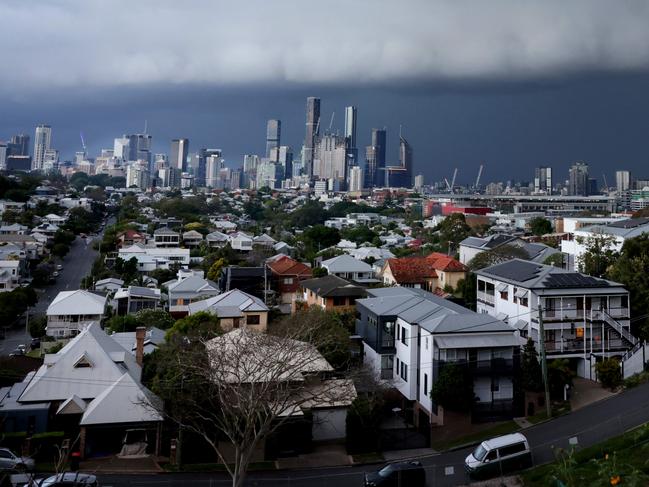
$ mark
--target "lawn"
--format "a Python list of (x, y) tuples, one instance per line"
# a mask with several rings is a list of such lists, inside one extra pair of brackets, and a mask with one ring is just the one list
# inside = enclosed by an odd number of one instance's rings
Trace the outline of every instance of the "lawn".
[[(564, 403), (553, 403), (551, 413), (553, 418), (566, 414), (568, 414), (571, 410), (569, 401)], [(544, 409), (543, 411), (531, 416), (529, 416), (526, 418), (530, 423), (535, 424), (547, 420), (547, 415)]]
[(432, 441), (431, 448), (437, 451), (441, 451), (468, 444), (476, 444), (486, 439), (511, 433), (520, 430), (520, 426), (515, 421), (508, 421), (469, 435), (440, 441)]
[(588, 448), (558, 452), (558, 462), (540, 466), (524, 472), (521, 476), (526, 487), (560, 485), (557, 480), (561, 481), (566, 487), (573, 487), (585, 485), (635, 485), (640, 486), (649, 485), (649, 426), (645, 425), (599, 444)]

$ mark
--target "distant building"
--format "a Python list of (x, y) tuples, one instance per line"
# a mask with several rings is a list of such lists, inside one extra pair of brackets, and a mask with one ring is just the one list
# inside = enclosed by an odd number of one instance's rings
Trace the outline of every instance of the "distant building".
[(302, 162), (305, 174), (310, 177), (313, 175), (313, 162), (316, 138), (319, 134), (320, 120), (320, 99), (315, 97), (307, 97), (306, 114), (306, 132), (303, 151), (303, 158)]
[(34, 151), (32, 163), (32, 170), (41, 170), (45, 159), (45, 153), (50, 149), (51, 143), (52, 131), (51, 126), (41, 124), (36, 127), (34, 143)]
[(358, 192), (363, 190), (364, 177), (362, 168), (358, 166), (354, 166), (349, 169), (349, 178), (348, 191)]
[(630, 171), (626, 170), (616, 171), (616, 188), (618, 192), (627, 191), (631, 189), (631, 175)]
[(377, 186), (384, 186), (384, 173), (386, 157), (386, 130), (382, 129), (372, 128), (372, 144), (366, 147), (365, 176), (365, 187), (369, 188)]
[(171, 143), (170, 162), (171, 167), (177, 168), (183, 172), (187, 170), (187, 160), (189, 149), (189, 140), (185, 138), (180, 139), (173, 139)]
[[(281, 121), (276, 119), (272, 119), (267, 122), (266, 149), (266, 157), (271, 157), (271, 151), (276, 148), (280, 147), (281, 133)], [(276, 161), (278, 159), (273, 159)]]
[(415, 175), (414, 184), (414, 188), (416, 191), (420, 191), (423, 189), (424, 183), (424, 175), (420, 174), (416, 176)]
[(335, 179), (341, 182), (345, 181), (347, 172), (346, 168), (347, 152), (346, 138), (342, 136), (329, 134), (317, 137), (316, 146), (314, 153), (313, 168), (313, 176), (322, 179)]
[(542, 166), (535, 168), (534, 187), (534, 192), (539, 193), (552, 194), (552, 169), (553, 168), (549, 167)]
[(25, 134), (20, 134), (12, 136), (11, 141), (7, 145), (8, 151), (8, 155), (29, 156), (29, 152), (30, 136)]
[(205, 186), (212, 188), (219, 188), (220, 171), (225, 167), (225, 164), (220, 151), (215, 150), (207, 156), (206, 154), (205, 163)]
[(589, 192), (589, 182), (588, 165), (583, 162), (577, 162), (569, 169), (569, 180), (568, 193), (572, 196), (588, 196)]
[(390, 166), (385, 169), (385, 185), (388, 187), (403, 187), (408, 188), (412, 187), (412, 148), (404, 137), (400, 136), (400, 147), (399, 152), (400, 162), (399, 166)]
[(357, 132), (357, 107), (353, 106), (347, 106), (345, 109), (345, 119), (344, 134), (347, 144), (347, 161), (348, 167), (358, 166)]

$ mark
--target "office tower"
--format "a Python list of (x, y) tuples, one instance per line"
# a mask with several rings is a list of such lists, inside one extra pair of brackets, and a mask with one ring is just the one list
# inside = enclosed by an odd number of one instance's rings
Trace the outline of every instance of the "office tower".
[(354, 106), (345, 107), (345, 118), (344, 135), (347, 140), (347, 163), (349, 167), (358, 165), (357, 133), (357, 108)]
[(281, 183), (284, 179), (284, 174), (282, 165), (273, 161), (266, 159), (264, 159), (257, 168), (256, 179), (256, 189), (267, 187), (273, 189), (281, 187)]
[(119, 138), (114, 138), (114, 144), (113, 153), (115, 157), (123, 161), (127, 161), (132, 160), (128, 157), (130, 157), (130, 139), (127, 137), (123, 137)]
[(8, 145), (4, 143), (0, 142), (0, 170), (6, 170), (6, 161), (9, 154)]
[(599, 193), (599, 189), (598, 180), (595, 178), (589, 178), (588, 181), (588, 195), (596, 195)]
[(35, 130), (34, 151), (31, 169), (34, 170), (41, 170), (45, 159), (45, 153), (49, 150), (51, 146), (52, 130), (50, 126), (41, 124), (37, 126)]
[(229, 185), (230, 189), (234, 190), (242, 188), (241, 187), (241, 183), (243, 175), (242, 168), (237, 168), (239, 169), (232, 170), (231, 173), (230, 183)]
[(630, 171), (626, 170), (616, 171), (616, 188), (618, 192), (627, 191), (631, 189), (631, 175)]
[(30, 156), (8, 155), (6, 159), (5, 168), (9, 171), (30, 171), (32, 164), (32, 160)]
[(270, 157), (273, 149), (280, 146), (281, 134), (281, 121), (276, 119), (272, 119), (267, 122), (266, 149), (266, 157)]
[(422, 174), (418, 174), (420, 175), (415, 176), (414, 185), (415, 190), (419, 192), (423, 189), (424, 183), (424, 177)]
[(346, 138), (342, 136), (327, 134), (317, 138), (314, 152), (313, 167), (313, 176), (322, 179), (335, 179), (345, 181), (347, 173), (346, 159), (347, 149)]
[(534, 192), (539, 193), (552, 194), (552, 169), (553, 168), (549, 167), (542, 166), (535, 168), (534, 185)]
[(242, 186), (248, 188), (253, 189), (256, 179), (257, 168), (260, 163), (260, 159), (258, 155), (244, 154), (243, 169), (243, 177)]
[(180, 139), (173, 139), (171, 143), (170, 162), (170, 166), (178, 169), (182, 172), (185, 172), (187, 167), (187, 160), (189, 148), (189, 140), (185, 138)]
[(206, 151), (205, 166), (205, 187), (215, 188), (219, 187), (220, 172), (224, 167), (224, 160), (222, 159), (220, 150), (211, 150), (210, 152)]
[(10, 141), (7, 145), (8, 151), (8, 155), (27, 156), (29, 155), (30, 136), (25, 134), (13, 135)]
[(313, 162), (316, 138), (319, 134), (320, 118), (320, 99), (315, 97), (307, 97), (306, 114), (306, 133), (302, 156), (302, 163), (304, 172), (309, 178), (313, 176)]
[(588, 165), (583, 162), (577, 162), (571, 167), (569, 171), (568, 194), (575, 196), (587, 196), (589, 193), (589, 184)]
[(389, 166), (385, 168), (385, 185), (389, 187), (403, 187), (408, 188), (412, 187), (412, 148), (404, 137), (400, 136), (400, 141), (399, 154), (400, 164), (397, 166)]
[(372, 131), (372, 144), (366, 148), (365, 183), (365, 187), (370, 188), (376, 186), (383, 186), (385, 183), (385, 174), (386, 134), (386, 130), (373, 128)]
[(194, 176), (193, 184), (197, 187), (205, 187), (206, 167), (206, 153), (207, 149), (201, 148), (198, 152), (191, 155), (190, 157), (190, 161), (188, 165), (188, 172)]
[(293, 153), (291, 147), (287, 146), (279, 146), (271, 150), (269, 158), (272, 161), (277, 162), (282, 165), (284, 174), (286, 178), (291, 178), (293, 173)]
[(364, 182), (363, 175), (363, 169), (359, 166), (354, 166), (349, 169), (349, 178), (348, 191), (355, 192), (362, 191)]

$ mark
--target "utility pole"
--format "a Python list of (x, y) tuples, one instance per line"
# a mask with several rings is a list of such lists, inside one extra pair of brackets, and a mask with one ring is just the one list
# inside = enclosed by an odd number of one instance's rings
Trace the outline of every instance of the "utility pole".
[(538, 310), (539, 328), (539, 333), (540, 339), (539, 339), (541, 355), (541, 363), (544, 388), (544, 392), (547, 418), (551, 418), (551, 411), (549, 387), (547, 365), (545, 345), (545, 338), (543, 318), (543, 306), (540, 299), (539, 302)]

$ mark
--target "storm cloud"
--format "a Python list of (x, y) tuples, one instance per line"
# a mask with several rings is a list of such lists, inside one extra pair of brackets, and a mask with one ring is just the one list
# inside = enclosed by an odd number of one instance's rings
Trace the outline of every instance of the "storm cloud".
[(123, 0), (101, 1), (75, 0), (0, 0), (0, 51), (3, 61), (0, 89), (13, 93), (56, 87), (85, 87), (137, 86), (156, 84), (211, 84), (224, 86), (245, 83), (389, 83), (401, 81), (514, 80), (545, 78), (591, 71), (644, 71), (649, 65), (649, 1), (563, 0), (524, 1), (514, 0), (469, 1), (453, 0), (331, 0), (327, 1), (281, 0), (212, 1), (208, 0)]

